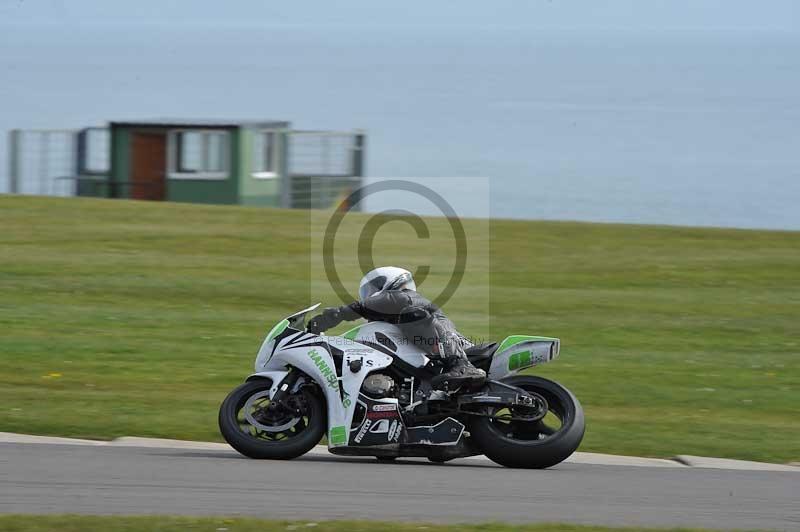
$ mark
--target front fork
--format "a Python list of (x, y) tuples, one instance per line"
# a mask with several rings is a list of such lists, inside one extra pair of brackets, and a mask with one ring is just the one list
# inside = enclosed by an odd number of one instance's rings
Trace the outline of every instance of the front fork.
[(288, 406), (284, 404), (285, 399), (288, 397), (302, 375), (302, 372), (292, 368), (283, 380), (281, 381), (271, 399), (271, 403), (283, 406)]

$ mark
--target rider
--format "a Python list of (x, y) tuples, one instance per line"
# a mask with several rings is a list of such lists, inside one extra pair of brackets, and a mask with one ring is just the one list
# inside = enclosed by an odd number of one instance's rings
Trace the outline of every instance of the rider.
[(364, 318), (370, 321), (380, 321), (397, 324), (406, 336), (435, 359), (440, 360), (445, 371), (431, 380), (435, 388), (452, 387), (467, 383), (474, 385), (483, 384), (487, 374), (469, 362), (463, 348), (462, 339), (454, 325), (437, 306), (416, 291), (416, 285), (410, 272), (401, 268), (389, 266), (374, 269), (365, 275), (360, 282), (359, 293), (360, 300), (338, 308), (328, 308), (308, 322), (309, 332), (317, 333), (326, 331), (342, 322)]

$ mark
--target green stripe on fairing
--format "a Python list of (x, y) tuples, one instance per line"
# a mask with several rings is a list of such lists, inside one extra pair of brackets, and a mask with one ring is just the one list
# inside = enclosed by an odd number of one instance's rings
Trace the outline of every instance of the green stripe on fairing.
[(342, 337), (349, 340), (355, 340), (356, 337), (361, 327), (360, 325), (353, 328), (342, 334)]
[(272, 340), (289, 326), (289, 322), (286, 318), (273, 327), (269, 333), (266, 341), (268, 342)]
[(533, 365), (532, 356), (531, 351), (522, 351), (522, 352), (513, 354), (509, 357), (508, 366), (509, 371), (511, 371), (531, 366)]
[(343, 444), (347, 444), (347, 436), (346, 431), (344, 426), (337, 426), (335, 427), (331, 427), (329, 433), (329, 439), (330, 443), (334, 445)]
[(548, 341), (552, 342), (558, 340), (555, 338), (536, 336), (517, 335), (513, 335), (508, 337), (502, 341), (496, 352), (499, 353), (507, 348), (525, 341)]

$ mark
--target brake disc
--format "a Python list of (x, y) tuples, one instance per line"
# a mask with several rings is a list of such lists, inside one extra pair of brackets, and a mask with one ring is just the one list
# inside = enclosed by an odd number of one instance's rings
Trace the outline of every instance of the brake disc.
[[(289, 429), (293, 427), (300, 421), (301, 417), (291, 417), (285, 416), (274, 421), (283, 423), (279, 425), (267, 425), (262, 421), (273, 421), (260, 419), (255, 416), (253, 412), (265, 412), (264, 408), (255, 406), (256, 401), (265, 398), (269, 399), (269, 390), (264, 390), (253, 395), (248, 399), (243, 408), (245, 418), (251, 425), (264, 432), (281, 432)], [(282, 421), (288, 418), (288, 421)]]

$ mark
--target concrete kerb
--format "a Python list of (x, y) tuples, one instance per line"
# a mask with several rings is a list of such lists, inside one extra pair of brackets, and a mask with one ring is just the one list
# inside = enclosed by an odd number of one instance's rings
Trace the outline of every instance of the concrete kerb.
[[(800, 472), (800, 467), (790, 464), (780, 464), (687, 455), (679, 455), (672, 459), (665, 459), (580, 452), (576, 452), (565, 462), (578, 464), (640, 467), (705, 468), (756, 471), (789, 472)], [(0, 443), (70, 445), (173, 449), (228, 451), (233, 451), (228, 445), (223, 443), (135, 437), (122, 437), (109, 441), (68, 438), (0, 432)], [(314, 455), (329, 455), (326, 446), (318, 446), (309, 452)], [(485, 456), (468, 457), (464, 460), (490, 461)]]

